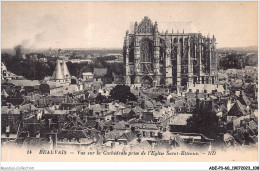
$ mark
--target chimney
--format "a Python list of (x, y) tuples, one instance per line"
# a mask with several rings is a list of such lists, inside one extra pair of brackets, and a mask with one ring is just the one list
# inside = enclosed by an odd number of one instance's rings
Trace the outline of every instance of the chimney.
[(54, 146), (53, 139), (52, 135), (49, 135), (49, 142), (51, 145), (52, 150)]
[(10, 134), (10, 125), (7, 125), (6, 128), (6, 133), (5, 133), (8, 138)]
[(196, 97), (199, 93), (199, 89), (196, 89)]
[(48, 119), (48, 127), (51, 128), (51, 119)]
[(161, 139), (162, 139), (162, 132), (158, 132), (158, 138)]
[(131, 127), (131, 132), (135, 133), (135, 127)]
[(137, 134), (137, 140), (140, 144), (141, 140), (141, 134), (139, 134), (141, 133)]
[(113, 131), (113, 127), (114, 126), (110, 125), (110, 131)]

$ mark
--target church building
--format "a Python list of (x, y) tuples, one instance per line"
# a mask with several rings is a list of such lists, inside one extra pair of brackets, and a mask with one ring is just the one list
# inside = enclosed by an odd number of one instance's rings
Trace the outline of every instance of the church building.
[[(201, 33), (193, 31), (192, 22), (184, 23), (153, 23), (148, 17), (144, 17), (140, 24), (136, 22), (130, 27), (130, 31), (126, 31), (126, 35), (124, 39), (123, 52), (125, 71), (125, 83), (129, 85), (132, 84), (141, 84), (144, 86), (171, 86), (178, 90), (185, 88), (192, 84), (217, 84), (218, 80), (217, 73), (216, 40), (213, 34), (212, 38), (203, 36)], [(167, 26), (165, 32), (159, 30), (161, 24)], [(167, 31), (171, 28), (171, 33)]]

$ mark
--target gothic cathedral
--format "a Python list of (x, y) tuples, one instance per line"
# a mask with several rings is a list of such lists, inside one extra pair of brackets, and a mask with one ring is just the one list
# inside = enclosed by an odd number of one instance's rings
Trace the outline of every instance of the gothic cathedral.
[(124, 41), (123, 53), (125, 68), (125, 83), (129, 85), (132, 84), (141, 84), (144, 86), (158, 86), (162, 85), (167, 86), (171, 86), (177, 90), (183, 89), (191, 84), (217, 84), (218, 81), (217, 74), (216, 42), (214, 35), (213, 38), (206, 37), (199, 33), (184, 33), (184, 29), (180, 34), (177, 30), (177, 33), (168, 33), (168, 30), (164, 33), (158, 31), (158, 26), (157, 22), (153, 23), (148, 17), (144, 17), (141, 23), (135, 22), (132, 33), (127, 31)]

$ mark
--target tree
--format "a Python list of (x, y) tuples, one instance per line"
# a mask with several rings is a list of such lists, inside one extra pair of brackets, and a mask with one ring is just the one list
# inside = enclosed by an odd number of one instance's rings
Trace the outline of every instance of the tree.
[(107, 98), (99, 93), (95, 99), (97, 103), (101, 103), (99, 104), (106, 102)]
[(128, 101), (137, 101), (137, 97), (132, 93), (131, 94), (130, 87), (126, 85), (118, 85), (116, 86), (111, 90), (110, 95), (111, 99), (114, 100), (119, 100), (121, 102), (126, 103)]
[(204, 109), (199, 109), (201, 110), (197, 110), (187, 121), (187, 130), (188, 132), (197, 133), (201, 133), (206, 136), (214, 139), (220, 135), (221, 131), (221, 129), (219, 125), (219, 119), (214, 112)]
[(45, 94), (49, 94), (50, 92), (50, 86), (49, 85), (45, 83), (46, 84), (40, 84), (39, 88), (41, 92), (41, 93)]

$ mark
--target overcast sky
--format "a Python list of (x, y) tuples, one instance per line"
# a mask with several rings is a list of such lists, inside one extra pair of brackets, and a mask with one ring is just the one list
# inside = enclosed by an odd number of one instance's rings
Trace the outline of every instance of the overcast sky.
[(219, 47), (232, 47), (257, 46), (257, 2), (2, 2), (2, 48), (12, 48), (20, 43), (27, 48), (118, 48), (122, 48), (125, 32), (130, 26), (130, 22), (141, 22), (144, 16), (149, 16), (153, 22), (185, 22), (192, 21), (192, 23), (199, 31), (205, 35), (215, 35)]

